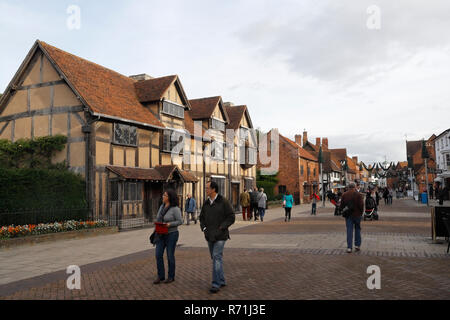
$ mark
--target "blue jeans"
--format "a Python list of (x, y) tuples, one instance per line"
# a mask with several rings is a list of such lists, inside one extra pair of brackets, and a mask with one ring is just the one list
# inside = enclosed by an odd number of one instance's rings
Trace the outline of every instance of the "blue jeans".
[(221, 240), (221, 241), (212, 242), (208, 241), (208, 245), (211, 257), (213, 263), (212, 278), (212, 287), (220, 288), (221, 286), (226, 284), (225, 281), (223, 267), (223, 254), (224, 246), (226, 241)]
[(261, 207), (258, 208), (259, 215), (261, 219), (262, 222), (263, 220), (263, 218), (265, 214), (265, 208)]
[(353, 227), (355, 230), (355, 246), (360, 246), (361, 244), (361, 228), (360, 224), (361, 220), (361, 217), (350, 217), (346, 218), (347, 241), (347, 247), (351, 249), (352, 248), (353, 236)]
[(159, 235), (159, 239), (156, 244), (156, 248), (155, 253), (157, 266), (158, 274), (159, 279), (165, 280), (165, 272), (163, 256), (165, 248), (167, 252), (168, 268), (168, 279), (175, 279), (175, 250), (176, 246), (179, 236), (179, 231), (174, 231), (176, 232), (171, 232), (166, 235)]

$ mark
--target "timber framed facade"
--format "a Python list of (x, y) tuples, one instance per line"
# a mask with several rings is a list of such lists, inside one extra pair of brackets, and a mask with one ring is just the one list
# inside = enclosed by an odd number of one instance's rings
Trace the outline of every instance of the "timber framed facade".
[[(222, 187), (221, 193), (230, 199), (237, 211), (239, 207), (238, 198), (244, 187), (256, 187), (256, 141), (254, 137), (242, 138), (240, 132), (228, 143), (225, 129), (235, 128), (253, 129), (247, 106), (225, 106), (221, 97), (204, 98), (193, 100), (188, 100), (178, 75), (156, 78), (145, 75), (127, 77), (37, 40), (23, 62), (0, 99), (0, 139), (14, 140), (59, 134), (67, 136), (68, 142), (64, 150), (56, 154), (52, 160), (56, 163), (66, 161), (70, 170), (83, 176), (86, 182), (86, 195), (93, 219), (105, 219), (122, 228), (145, 225), (154, 222), (164, 189), (171, 188), (176, 189), (182, 210), (187, 193), (192, 193), (200, 206), (205, 201), (204, 184), (210, 179), (218, 181)], [(241, 153), (245, 159), (244, 164), (239, 160)], [(182, 146), (181, 151), (176, 148)]]

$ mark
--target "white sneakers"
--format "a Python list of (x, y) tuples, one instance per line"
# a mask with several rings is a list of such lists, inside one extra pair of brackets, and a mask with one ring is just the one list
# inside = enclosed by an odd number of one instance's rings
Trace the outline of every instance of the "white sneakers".
[[(355, 252), (356, 252), (360, 251), (360, 247), (359, 246), (355, 246)], [(347, 248), (346, 252), (349, 253), (353, 252), (352, 251), (352, 249), (351, 248)]]

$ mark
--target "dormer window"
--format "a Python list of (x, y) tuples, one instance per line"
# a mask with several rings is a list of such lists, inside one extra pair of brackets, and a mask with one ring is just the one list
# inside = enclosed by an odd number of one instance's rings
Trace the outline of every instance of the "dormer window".
[(221, 131), (225, 131), (225, 124), (224, 122), (220, 120), (215, 118), (211, 118), (211, 123), (210, 121), (211, 128), (217, 130)]
[(180, 105), (164, 100), (163, 103), (163, 105), (162, 112), (168, 115), (170, 115), (179, 118), (184, 119), (184, 107)]

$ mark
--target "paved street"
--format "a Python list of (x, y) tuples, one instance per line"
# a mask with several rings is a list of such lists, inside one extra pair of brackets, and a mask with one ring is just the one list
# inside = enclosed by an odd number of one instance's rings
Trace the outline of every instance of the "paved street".
[[(244, 222), (240, 213), (231, 229), (231, 240), (227, 242), (224, 254), (224, 268), (228, 286), (215, 295), (208, 294), (211, 278), (211, 262), (205, 241), (198, 225), (181, 226), (179, 245), (176, 252), (176, 281), (170, 284), (153, 285), (156, 269), (153, 247), (148, 243), (148, 237), (152, 229), (143, 229), (85, 239), (45, 243), (0, 250), (0, 299), (224, 299), (284, 299), (450, 299), (450, 255), (446, 254), (447, 242), (432, 243), (429, 208), (411, 200), (394, 200), (393, 206), (381, 205), (379, 221), (367, 221), (362, 223), (362, 252), (346, 254), (345, 227), (343, 218), (333, 216), (333, 209), (329, 203), (324, 209), (319, 204), (317, 216), (309, 215), (310, 205), (304, 205), (293, 207), (291, 222), (284, 222), (283, 208), (268, 209), (264, 222)], [(64, 270), (70, 265), (78, 265), (81, 269), (81, 290), (67, 290), (66, 285), (67, 275)], [(367, 268), (372, 265), (380, 266), (381, 273), (381, 290), (368, 290), (366, 283), (368, 277)]]

